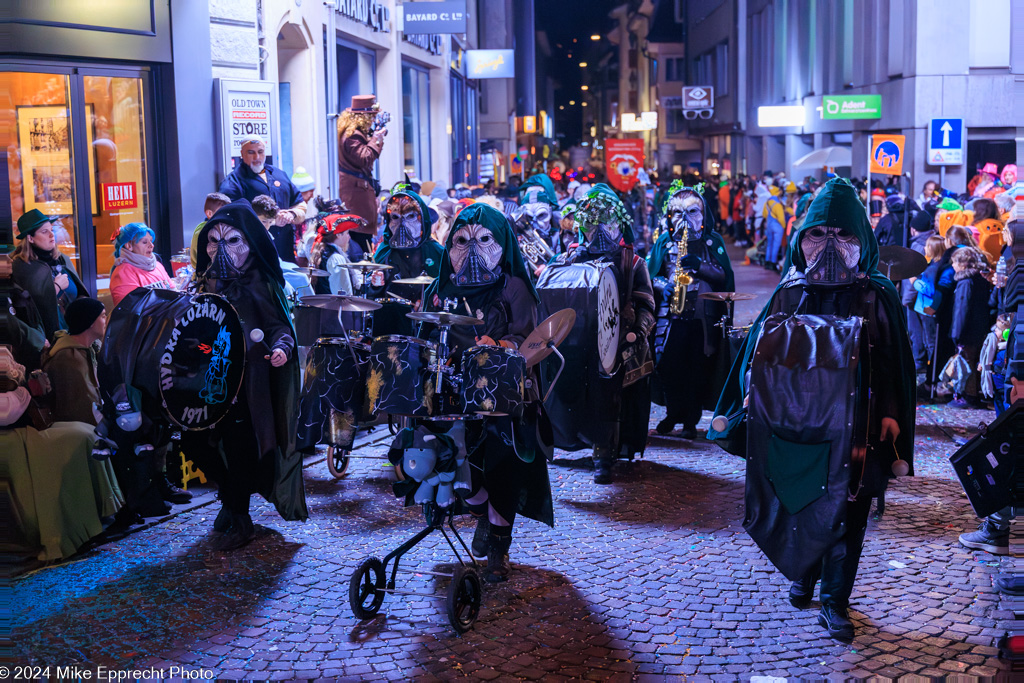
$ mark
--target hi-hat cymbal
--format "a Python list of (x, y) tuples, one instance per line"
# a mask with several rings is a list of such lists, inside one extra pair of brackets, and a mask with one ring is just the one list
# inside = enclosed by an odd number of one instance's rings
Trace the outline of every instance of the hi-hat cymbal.
[(381, 309), (381, 304), (375, 301), (359, 297), (340, 295), (308, 295), (300, 298), (301, 302), (306, 305), (329, 310), (339, 310), (349, 312), (367, 312)]
[(477, 318), (440, 311), (435, 312), (415, 312), (407, 313), (405, 317), (422, 322), (428, 322), (443, 326), (452, 325), (480, 325), (483, 321), (477, 319)]
[(392, 283), (408, 285), (429, 285), (436, 279), (426, 274), (422, 274), (412, 278), (401, 278), (392, 280)]
[(892, 281), (897, 281), (919, 276), (927, 267), (927, 261), (924, 255), (916, 251), (897, 245), (887, 245), (879, 248), (879, 259), (878, 270)]
[(722, 302), (730, 302), (755, 299), (756, 295), (748, 293), (730, 292), (705, 292), (698, 295), (698, 299), (710, 300)]
[(295, 272), (301, 273), (309, 277), (329, 277), (329, 273), (326, 271), (312, 267), (300, 267), (295, 269), (294, 273)]
[(393, 266), (385, 264), (380, 264), (365, 260), (353, 263), (341, 264), (340, 268), (342, 268), (364, 272), (393, 269)]
[(518, 350), (526, 360), (527, 367), (532, 367), (548, 356), (570, 333), (575, 323), (576, 317), (575, 310), (566, 308), (556, 312), (540, 323), (528, 336)]

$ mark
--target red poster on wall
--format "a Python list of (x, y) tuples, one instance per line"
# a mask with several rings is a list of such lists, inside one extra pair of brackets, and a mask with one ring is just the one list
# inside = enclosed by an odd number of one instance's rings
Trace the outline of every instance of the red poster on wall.
[(625, 192), (630, 191), (637, 182), (637, 172), (643, 165), (644, 159), (644, 140), (637, 138), (628, 138), (624, 139), (606, 139), (605, 144), (606, 173), (611, 185), (618, 190)]
[(122, 183), (108, 183), (102, 184), (102, 190), (103, 208), (106, 213), (114, 209), (131, 208), (138, 208), (138, 199), (136, 189), (136, 183), (132, 182), (124, 182)]

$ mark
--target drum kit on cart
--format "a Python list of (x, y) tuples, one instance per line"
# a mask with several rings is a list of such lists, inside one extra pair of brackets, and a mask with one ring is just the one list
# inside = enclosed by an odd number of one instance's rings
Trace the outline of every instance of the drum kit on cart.
[[(482, 420), (491, 417), (519, 417), (525, 408), (530, 368), (553, 353), (572, 327), (576, 314), (571, 310), (561, 311), (542, 322), (517, 350), (494, 346), (473, 346), (454, 357), (448, 339), (453, 327), (482, 326), (481, 319), (451, 312), (456, 301), (444, 301), (444, 310), (431, 312), (415, 311), (411, 301), (393, 296), (375, 300), (349, 295), (312, 295), (299, 298), (300, 306), (338, 316), (337, 333), (322, 332), (314, 340), (300, 332), (300, 342), (310, 346), (300, 395), (297, 446), (307, 449), (322, 443), (328, 446), (327, 464), (333, 476), (340, 478), (347, 474), (357, 428), (377, 423), (384, 415), (395, 427)], [(440, 532), (457, 559), (452, 574), (418, 570), (414, 573), (451, 578), (446, 598), (447, 613), (453, 628), (461, 634), (471, 628), (478, 616), (483, 586), (470, 551), (454, 525), (457, 504), (444, 509), (434, 501), (423, 505), (426, 527), (383, 559), (368, 557), (351, 576), (349, 590), (350, 606), (355, 616), (365, 620), (378, 612), (387, 594), (439, 597), (429, 593), (419, 593), (396, 589), (399, 563), (403, 556), (435, 531)], [(437, 330), (430, 338), (394, 333), (396, 315), (374, 318), (387, 306), (421, 330)], [(367, 273), (392, 268), (383, 264), (360, 262), (342, 266), (362, 272), (365, 283)], [(433, 279), (424, 274), (417, 277), (391, 280), (394, 284), (421, 286), (421, 295)], [(360, 331), (349, 333), (342, 314), (351, 313), (361, 317)], [(306, 268), (311, 276), (326, 277), (324, 272)]]

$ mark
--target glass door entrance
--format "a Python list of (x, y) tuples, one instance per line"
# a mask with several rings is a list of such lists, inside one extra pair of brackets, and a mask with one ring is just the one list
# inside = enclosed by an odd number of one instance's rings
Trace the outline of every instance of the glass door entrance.
[(113, 241), (120, 227), (132, 222), (150, 223), (151, 208), (147, 146), (147, 71), (63, 68), (46, 72), (14, 67), (0, 72), (0, 92), (11, 93), (10, 98), (0, 102), (0, 149), (7, 152), (8, 192), (0, 192), (0, 213), (15, 223), (22, 214), (35, 207), (53, 219), (59, 249), (68, 256), (86, 284), (102, 297), (106, 292), (113, 263)]

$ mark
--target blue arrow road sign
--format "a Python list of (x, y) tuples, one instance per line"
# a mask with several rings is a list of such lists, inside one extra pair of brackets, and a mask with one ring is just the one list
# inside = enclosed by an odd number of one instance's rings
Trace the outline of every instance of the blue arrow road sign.
[(958, 165), (963, 163), (964, 131), (963, 119), (957, 118), (930, 119), (929, 129), (927, 163), (931, 165)]

